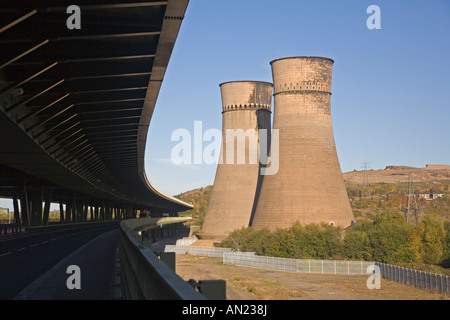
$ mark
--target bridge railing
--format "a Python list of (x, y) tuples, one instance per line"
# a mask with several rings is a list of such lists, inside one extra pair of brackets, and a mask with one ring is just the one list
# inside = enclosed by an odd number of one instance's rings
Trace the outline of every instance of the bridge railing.
[(119, 261), (120, 259), (120, 274), (122, 293), (124, 299), (131, 300), (206, 300), (206, 298), (180, 277), (153, 253), (149, 248), (145, 247), (137, 240), (133, 234), (135, 230), (130, 230), (125, 221), (120, 224)]

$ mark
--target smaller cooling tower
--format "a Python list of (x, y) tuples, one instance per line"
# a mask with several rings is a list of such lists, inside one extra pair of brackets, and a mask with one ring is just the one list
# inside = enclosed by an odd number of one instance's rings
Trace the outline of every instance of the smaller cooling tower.
[(243, 227), (248, 227), (252, 211), (258, 184), (260, 180), (259, 147), (259, 135), (261, 129), (266, 129), (270, 138), (271, 118), (271, 103), (273, 88), (271, 83), (256, 81), (235, 81), (224, 83), (220, 85), (222, 97), (222, 136), (221, 161), (218, 165), (213, 187), (200, 237), (219, 240), (225, 238), (230, 232)]
[(292, 57), (271, 61), (274, 89), (274, 117), (273, 130), (279, 130), (279, 168), (277, 174), (264, 176), (259, 197), (251, 226), (257, 229), (268, 228), (273, 230), (277, 228), (287, 228), (297, 221), (304, 225), (314, 223), (325, 223), (345, 227), (350, 226), (354, 218), (345, 187), (336, 150), (331, 117), (331, 83), (332, 69), (334, 61), (328, 58), (316, 57)]

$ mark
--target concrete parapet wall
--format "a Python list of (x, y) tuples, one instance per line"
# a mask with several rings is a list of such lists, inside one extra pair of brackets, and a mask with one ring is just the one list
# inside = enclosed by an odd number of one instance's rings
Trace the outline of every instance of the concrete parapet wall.
[(122, 291), (124, 299), (131, 300), (205, 300), (206, 298), (198, 292), (190, 285), (182, 279), (175, 273), (149, 249), (141, 245), (131, 234), (121, 222), (120, 229), (119, 256), (120, 260), (120, 274)]

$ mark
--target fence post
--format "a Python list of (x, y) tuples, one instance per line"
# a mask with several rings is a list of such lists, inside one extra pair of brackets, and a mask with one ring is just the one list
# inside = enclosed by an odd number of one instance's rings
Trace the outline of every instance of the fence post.
[(389, 269), (389, 280), (393, 280), (394, 273), (393, 269), (394, 270), (392, 265), (388, 265)]
[(417, 275), (416, 270), (413, 270), (413, 276), (414, 274), (412, 281), (413, 282), (415, 283), (411, 284), (415, 287), (417, 287)]
[(437, 276), (436, 274), (432, 274), (432, 290), (434, 291), (438, 290), (437, 281)]
[(407, 271), (407, 284), (410, 285), (411, 285), (411, 269), (409, 269), (405, 270)]
[(444, 277), (447, 279), (446, 281), (447, 283), (447, 293), (450, 293), (450, 289), (448, 285), (448, 280), (450, 278), (449, 276)]

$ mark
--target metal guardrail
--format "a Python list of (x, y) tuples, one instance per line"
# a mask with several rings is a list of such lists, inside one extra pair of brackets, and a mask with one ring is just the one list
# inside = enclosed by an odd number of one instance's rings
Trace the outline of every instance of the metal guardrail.
[(193, 287), (182, 279), (149, 249), (140, 244), (128, 229), (125, 224), (121, 222), (120, 227), (119, 258), (120, 262), (120, 275), (122, 291), (124, 299), (133, 300), (205, 300), (207, 299)]

